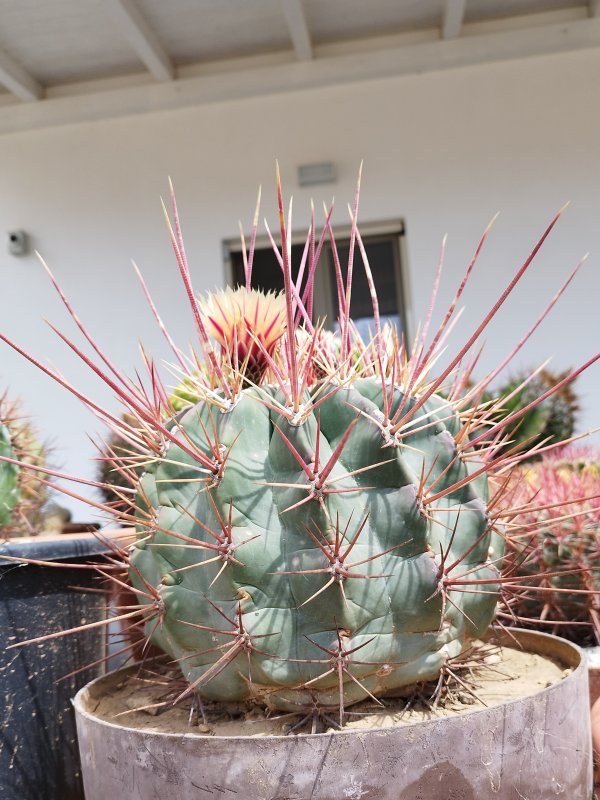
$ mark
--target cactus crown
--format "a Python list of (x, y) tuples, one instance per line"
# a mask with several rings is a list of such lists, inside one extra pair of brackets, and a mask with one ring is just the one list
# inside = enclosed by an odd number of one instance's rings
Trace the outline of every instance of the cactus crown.
[[(312, 221), (297, 279), (291, 278), (289, 227), (278, 182), (280, 245), (273, 244), (286, 289), (280, 297), (251, 289), (258, 207), (245, 260), (245, 285), (196, 299), (186, 259), (174, 197), (171, 239), (196, 326), (200, 350), (188, 356), (172, 341), (142, 280), (151, 308), (171, 347), (181, 381), (173, 392), (166, 389), (152, 360), (144, 353), (149, 382), (124, 378), (95, 342), (96, 364), (71, 341), (70, 345), (112, 389), (126, 408), (121, 418), (84, 398), (128, 446), (110, 451), (109, 459), (123, 486), (117, 488), (121, 522), (137, 526), (137, 541), (130, 551), (121, 551), (124, 574), (111, 573), (118, 586), (130, 582), (138, 599), (138, 618), (129, 606), (122, 615), (179, 663), (191, 692), (219, 700), (243, 700), (308, 715), (334, 715), (341, 726), (349, 705), (369, 697), (374, 702), (415, 682), (449, 674), (453, 664), (489, 626), (506, 579), (500, 576), (506, 537), (506, 475), (523, 457), (504, 445), (504, 431), (528, 410), (520, 408), (498, 423), (483, 392), (522, 344), (477, 385), (470, 384), (480, 335), (525, 271), (555, 223), (558, 214), (499, 299), (438, 375), (434, 366), (447, 343), (462, 292), (489, 231), (485, 233), (438, 330), (430, 332), (433, 304), (412, 346), (407, 347), (391, 326), (382, 326), (369, 263), (357, 225), (358, 190), (353, 208), (349, 263), (341, 268), (328, 212), (321, 235)], [(313, 315), (314, 278), (324, 240), (329, 239), (336, 273), (339, 335), (333, 335)], [(373, 339), (363, 342), (350, 319), (352, 276), (355, 269), (364, 269), (373, 303)], [(549, 394), (570, 382), (585, 366), (560, 380)], [(530, 333), (555, 303), (553, 299)], [(92, 339), (76, 317), (85, 338)]]
[(40, 473), (36, 473), (35, 468), (44, 466), (45, 460), (44, 449), (28, 420), (24, 418), (17, 403), (2, 395), (0, 399), (0, 454), (5, 460), (0, 461), (0, 537), (5, 538), (13, 536), (26, 536), (39, 532), (39, 526), (42, 517), (41, 510), (47, 498), (47, 493), (42, 482)]
[(255, 289), (226, 287), (224, 290), (213, 292), (200, 301), (200, 311), (207, 325), (208, 332), (220, 345), (222, 358), (232, 368), (257, 383), (261, 382), (268, 368), (268, 360), (272, 356), (285, 328), (285, 299), (283, 295), (272, 292), (264, 293)]

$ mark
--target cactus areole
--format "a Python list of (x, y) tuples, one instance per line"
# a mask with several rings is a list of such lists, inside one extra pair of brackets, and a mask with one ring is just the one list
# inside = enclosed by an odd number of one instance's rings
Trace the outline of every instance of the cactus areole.
[[(448, 341), (460, 298), (488, 232), (484, 234), (456, 294), (436, 330), (430, 330), (438, 273), (428, 317), (409, 348), (392, 325), (382, 325), (367, 254), (357, 227), (358, 190), (353, 209), (348, 263), (341, 267), (328, 212), (320, 235), (312, 219), (298, 273), (291, 272), (289, 227), (278, 182), (280, 245), (271, 234), (275, 269), (281, 269), (285, 290), (279, 295), (252, 288), (252, 265), (257, 230), (258, 204), (248, 248), (243, 242), (245, 285), (197, 298), (192, 287), (175, 202), (169, 232), (196, 328), (198, 347), (187, 355), (173, 342), (142, 279), (144, 293), (173, 353), (177, 386), (166, 387), (153, 360), (143, 351), (148, 380), (123, 377), (83, 326), (60, 287), (60, 296), (98, 358), (92, 359), (64, 336), (69, 345), (119, 397), (125, 414), (104, 410), (70, 386), (60, 374), (46, 370), (109, 423), (122, 442), (106, 455), (119, 479), (117, 507), (123, 524), (136, 524), (137, 541), (123, 557), (121, 574), (116, 556), (110, 574), (118, 587), (131, 583), (140, 606), (124, 606), (121, 617), (177, 661), (189, 685), (178, 696), (193, 694), (219, 701), (246, 701), (293, 714), (333, 716), (343, 725), (349, 707), (362, 700), (376, 702), (420, 681), (444, 677), (493, 620), (501, 590), (511, 590), (511, 577), (500, 576), (510, 516), (504, 505), (505, 476), (524, 454), (513, 451), (503, 435), (532, 405), (519, 409), (498, 421), (494, 402), (483, 399), (487, 388), (550, 310), (571, 276), (502, 364), (476, 383), (472, 379), (483, 331), (527, 269), (557, 220), (557, 215), (506, 288), (463, 345), (448, 356)], [(338, 304), (335, 334), (313, 315), (314, 278), (326, 240), (333, 256)], [(373, 304), (372, 337), (363, 342), (351, 319), (352, 275), (364, 269)], [(560, 389), (596, 359), (596, 355), (546, 393)]]

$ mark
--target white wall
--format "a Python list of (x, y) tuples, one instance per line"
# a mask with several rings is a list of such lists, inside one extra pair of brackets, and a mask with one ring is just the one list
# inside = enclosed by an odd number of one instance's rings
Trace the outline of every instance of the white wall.
[[(29, 231), (88, 325), (122, 368), (130, 369), (135, 360), (138, 335), (158, 355), (167, 354), (133, 277), (129, 258), (139, 263), (178, 342), (193, 335), (189, 315), (181, 313), (184, 301), (158, 203), (170, 174), (176, 184), (188, 254), (199, 291), (223, 283), (221, 241), (236, 235), (238, 219), (251, 220), (257, 185), (263, 183), (264, 211), (274, 222), (274, 159), (279, 158), (287, 192), (293, 193), (297, 225), (306, 227), (311, 194), (318, 206), (334, 192), (338, 203), (338, 221), (346, 222), (345, 203), (351, 199), (359, 161), (365, 159), (361, 216), (364, 221), (405, 218), (415, 317), (424, 313), (443, 233), (449, 232), (445, 281), (440, 307), (447, 302), (485, 224), (498, 209), (501, 213), (466, 300), (468, 311), (460, 331), (466, 336), (527, 253), (556, 210), (567, 200), (573, 201), (522, 287), (490, 331), (484, 364), (490, 366), (507, 352), (582, 254), (591, 251), (588, 263), (552, 317), (536, 334), (516, 365), (530, 366), (551, 356), (557, 370), (578, 364), (598, 350), (600, 282), (600, 111), (598, 101), (600, 51), (594, 50), (208, 106), (0, 137), (1, 182), (0, 205), (1, 231), (19, 227)], [(0, 254), (1, 330), (47, 362), (57, 365), (78, 387), (117, 406), (42, 323), (42, 318), (65, 322), (59, 304), (34, 256), (16, 259)], [(0, 383), (24, 398), (28, 409), (55, 444), (54, 462), (71, 472), (94, 474), (88, 460), (94, 451), (83, 432), (99, 430), (99, 425), (76, 401), (3, 345), (0, 350)], [(295, 185), (295, 167), (300, 163), (332, 159), (339, 166), (338, 184), (311, 192)], [(581, 429), (600, 424), (600, 368), (596, 365), (576, 383), (582, 397)], [(90, 515), (74, 504), (79, 517)]]

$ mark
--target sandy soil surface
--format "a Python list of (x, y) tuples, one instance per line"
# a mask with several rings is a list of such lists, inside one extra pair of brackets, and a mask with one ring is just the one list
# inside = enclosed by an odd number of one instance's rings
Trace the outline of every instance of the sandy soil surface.
[[(451, 680), (445, 685), (437, 705), (431, 699), (436, 689), (436, 683), (422, 684), (404, 692), (404, 697), (384, 698), (384, 707), (378, 707), (371, 700), (349, 707), (345, 728), (372, 728), (411, 723), (456, 713), (467, 713), (537, 692), (561, 680), (570, 670), (545, 657), (511, 648), (481, 645), (476, 665), (464, 667), (458, 673), (460, 680)], [(204, 717), (199, 713), (198, 704), (189, 697), (174, 706), (172, 700), (186, 688), (184, 682), (165, 667), (155, 666), (151, 669), (133, 668), (124, 680), (109, 680), (109, 691), (89, 699), (89, 710), (108, 721), (150, 731), (221, 736), (262, 736), (287, 734), (302, 718), (302, 714), (288, 715), (277, 712), (266, 712), (257, 706), (243, 703), (220, 704), (204, 702)], [(310, 723), (295, 728), (294, 733), (310, 733)], [(333, 730), (326, 720), (320, 720), (318, 731)], [(337, 711), (331, 711), (331, 719), (337, 719)]]

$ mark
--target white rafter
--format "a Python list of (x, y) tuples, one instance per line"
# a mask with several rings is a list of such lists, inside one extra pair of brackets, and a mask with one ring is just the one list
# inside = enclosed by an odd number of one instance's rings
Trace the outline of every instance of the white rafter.
[(26, 101), (35, 101), (41, 99), (44, 90), (41, 84), (26, 71), (23, 67), (2, 51), (0, 51), (0, 83), (12, 93), (20, 99)]
[(600, 17), (600, 0), (589, 0), (589, 15), (592, 17)]
[(442, 39), (450, 39), (458, 37), (460, 35), (463, 24), (466, 8), (466, 0), (446, 0), (444, 10), (444, 14), (442, 28)]
[(311, 39), (304, 11), (302, 4), (302, 0), (281, 0), (282, 7), (296, 55), (299, 60), (311, 60), (313, 57), (313, 51)]
[(174, 79), (175, 73), (174, 66), (155, 33), (150, 27), (133, 0), (108, 0), (108, 7), (120, 30), (153, 76), (158, 80), (166, 81)]
[(89, 83), (84, 94), (76, 83), (67, 90), (63, 87), (46, 89), (43, 103), (0, 103), (0, 134), (22, 130), (188, 107), (287, 92), (407, 75), (501, 61), (600, 48), (600, 18), (577, 17), (567, 21), (562, 12), (542, 15), (538, 25), (515, 29), (498, 23), (466, 25), (465, 35), (444, 41), (440, 39), (439, 30), (431, 30), (429, 37), (407, 42), (404, 37), (386, 38), (384, 47), (373, 47), (373, 36), (362, 41), (362, 49), (355, 40), (332, 49), (328, 44), (316, 47), (316, 57), (309, 61), (301, 62), (282, 52), (239, 59), (210, 74), (199, 74), (183, 69), (178, 81), (132, 84), (131, 78), (113, 80), (110, 89), (105, 81), (100, 81), (96, 90), (92, 91)]

